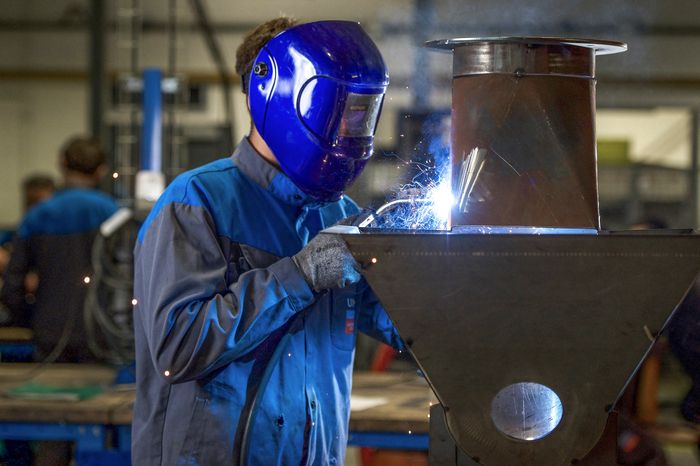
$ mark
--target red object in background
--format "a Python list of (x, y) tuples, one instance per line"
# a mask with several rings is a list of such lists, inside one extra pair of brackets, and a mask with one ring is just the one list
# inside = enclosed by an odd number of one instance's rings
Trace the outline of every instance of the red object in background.
[(391, 347), (385, 344), (381, 343), (376, 350), (372, 361), (370, 371), (373, 372), (382, 372), (386, 371), (391, 362), (395, 359), (397, 352)]

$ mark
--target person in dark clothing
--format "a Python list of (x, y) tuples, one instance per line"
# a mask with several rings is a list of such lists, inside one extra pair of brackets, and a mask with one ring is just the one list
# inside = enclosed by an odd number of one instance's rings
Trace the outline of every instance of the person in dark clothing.
[(22, 183), (22, 189), (25, 214), (33, 207), (37, 204), (46, 200), (54, 194), (56, 187), (54, 180), (50, 175), (36, 174), (35, 175), (31, 175), (24, 179)]
[(668, 327), (668, 337), (670, 345), (674, 353), (678, 358), (692, 380), (692, 385), (681, 406), (681, 413), (687, 421), (700, 424), (700, 281), (697, 281), (677, 310)]
[[(110, 196), (95, 189), (106, 170), (106, 157), (96, 140), (76, 136), (67, 142), (61, 151), (59, 160), (63, 178), (63, 187), (51, 197), (32, 206), (21, 221), (12, 244), (12, 252), (4, 277), (0, 301), (9, 311), (15, 323), (21, 323), (29, 317), (38, 359), (65, 362), (93, 362), (95, 358), (88, 349), (83, 321), (83, 306), (90, 277), (92, 244), (101, 224), (117, 211), (118, 205)], [(34, 464), (39, 466), (48, 465), (56, 466), (70, 464), (70, 442), (52, 441), (40, 443)], [(22, 442), (7, 445), (14, 464), (26, 464), (17, 456)], [(27, 316), (26, 296), (28, 292), (36, 293), (31, 316)], [(26, 206), (37, 199), (28, 189), (25, 195)], [(38, 192), (48, 185), (40, 182)]]
[(64, 362), (80, 362), (94, 360), (85, 343), (85, 330), (82, 324), (82, 308), (91, 270), (91, 250), (93, 241), (100, 225), (118, 209), (116, 202), (108, 195), (97, 190), (96, 186), (106, 170), (104, 153), (96, 141), (86, 138), (76, 137), (67, 142), (60, 154), (60, 162), (63, 178), (63, 187), (50, 198), (33, 206), (20, 223), (12, 247), (11, 258), (4, 275), (4, 282), (0, 300), (18, 322), (25, 311), (26, 277), (33, 270), (37, 277), (35, 306), (31, 320), (38, 356), (44, 358), (61, 343), (63, 350), (57, 359)]
[[(38, 203), (48, 199), (55, 191), (56, 187), (53, 178), (47, 175), (38, 174), (29, 176), (22, 181), (22, 195), (24, 208), (23, 213), (26, 214), (29, 209)], [(11, 230), (4, 230), (0, 232), (0, 290), (2, 287), (2, 278), (7, 268), (11, 254), (11, 247), (15, 232)], [(10, 313), (0, 304), (0, 326), (12, 324), (12, 325), (25, 327), (29, 325), (29, 316), (32, 312), (24, 312), (26, 320), (18, 322), (10, 322)], [(28, 296), (32, 301), (38, 282), (36, 274), (30, 272), (25, 278), (25, 286)]]
[[(21, 189), (23, 201), (24, 215), (30, 208), (52, 196), (56, 187), (53, 178), (47, 175), (38, 174), (29, 176), (23, 180)], [(29, 327), (31, 319), (33, 298), (38, 284), (38, 279), (35, 273), (30, 272), (25, 276), (26, 306), (22, 312), (21, 320), (12, 319), (12, 314), (0, 303), (0, 326), (10, 325), (24, 327)], [(8, 466), (24, 466), (32, 464), (33, 454), (29, 442), (23, 441), (5, 441), (4, 446), (5, 454), (0, 456), (0, 464)], [(2, 278), (10, 261), (12, 240), (14, 236), (14, 231), (1, 231), (0, 236), (0, 291), (2, 287)], [(11, 361), (25, 362), (24, 355), (17, 356), (13, 355)]]

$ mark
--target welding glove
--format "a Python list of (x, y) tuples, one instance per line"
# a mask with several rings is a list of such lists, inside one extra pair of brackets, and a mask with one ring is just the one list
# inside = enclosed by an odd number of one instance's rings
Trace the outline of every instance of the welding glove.
[(358, 271), (359, 266), (351, 254), (345, 242), (336, 234), (320, 233), (292, 258), (297, 267), (301, 272), (307, 282), (316, 292), (336, 288), (343, 288), (351, 284), (357, 283), (361, 278)]

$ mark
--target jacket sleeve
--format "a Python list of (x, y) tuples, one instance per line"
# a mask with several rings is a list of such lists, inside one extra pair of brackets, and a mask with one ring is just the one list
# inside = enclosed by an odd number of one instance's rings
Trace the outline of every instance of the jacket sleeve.
[(30, 269), (30, 256), (29, 239), (24, 237), (17, 236), (13, 241), (13, 247), (9, 262), (3, 278), (2, 291), (1, 289), (0, 300), (5, 307), (9, 310), (11, 317), (11, 322), (19, 322), (23, 320), (22, 315), (26, 308), (25, 297), (25, 289), (24, 284), (25, 278)]
[(367, 284), (364, 278), (358, 286), (361, 290), (360, 297), (360, 304), (358, 307), (358, 318), (357, 320), (358, 330), (379, 341), (391, 346), (396, 350), (401, 351), (405, 350), (405, 346), (398, 332), (381, 304), (371, 288)]
[(249, 270), (237, 277), (231, 275), (231, 246), (229, 238), (218, 238), (210, 212), (203, 206), (173, 203), (163, 206), (148, 227), (136, 248), (135, 268), (136, 314), (141, 319), (153, 363), (158, 370), (171, 384), (200, 378), (248, 353), (297, 313), (313, 302), (316, 297), (290, 258), (283, 258), (268, 267)]

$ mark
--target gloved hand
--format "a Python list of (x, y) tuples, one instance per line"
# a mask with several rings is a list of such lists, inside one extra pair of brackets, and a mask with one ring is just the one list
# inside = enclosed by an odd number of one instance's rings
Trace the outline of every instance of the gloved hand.
[(334, 288), (343, 288), (351, 284), (357, 283), (361, 278), (358, 270), (359, 266), (352, 256), (345, 242), (338, 235), (325, 233), (319, 234), (292, 258), (309, 285), (317, 292)]

